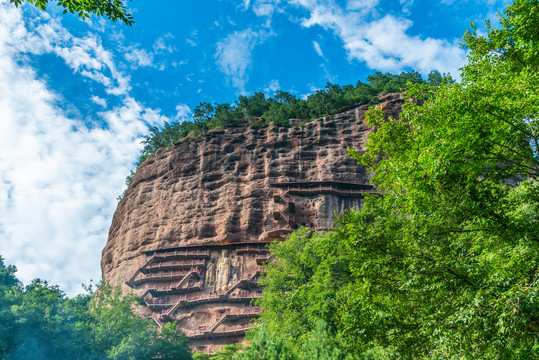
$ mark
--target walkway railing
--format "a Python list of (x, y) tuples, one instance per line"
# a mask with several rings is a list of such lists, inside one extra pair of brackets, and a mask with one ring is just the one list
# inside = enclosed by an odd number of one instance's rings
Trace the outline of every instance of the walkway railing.
[(186, 262), (184, 267), (180, 262), (173, 263), (169, 266), (164, 264), (156, 265), (150, 265), (157, 260), (177, 259), (186, 258), (195, 258), (199, 257), (208, 258), (210, 257), (210, 250), (175, 250), (173, 251), (168, 251), (160, 253), (153, 253), (142, 266), (134, 272), (134, 274), (124, 283), (131, 287), (141, 283), (140, 281), (136, 280), (139, 274), (146, 274), (154, 270), (170, 269), (188, 267), (195, 267), (204, 266), (204, 260), (199, 259), (197, 260), (192, 260), (194, 264), (189, 264)]
[(237, 254), (254, 252), (257, 253), (263, 252), (267, 252), (267, 248), (263, 245), (256, 246), (254, 245), (241, 245), (243, 246), (238, 246), (236, 249)]
[(267, 229), (266, 228), (266, 233), (267, 233), (269, 237), (277, 237), (289, 234), (294, 230), (289, 226), (287, 225), (288, 226), (275, 227), (271, 227)]
[(211, 332), (215, 331), (225, 320), (230, 319), (238, 319), (244, 317), (252, 318), (253, 317), (258, 317), (262, 313), (262, 309), (259, 307), (256, 308), (252, 308), (243, 310), (239, 312), (232, 312), (228, 309), (209, 330)]
[(250, 324), (241, 324), (239, 325), (229, 326), (225, 326), (219, 331), (212, 331), (204, 327), (200, 327), (198, 332), (196, 331), (183, 331), (186, 336), (191, 339), (211, 338), (216, 337), (222, 337), (242, 335), (248, 330), (252, 328), (256, 327), (256, 325)]
[(175, 251), (170, 250), (172, 251), (156, 252), (152, 255), (152, 257), (159, 258), (182, 258), (203, 257), (207, 258), (210, 257), (210, 251), (208, 250), (173, 250)]
[(255, 256), (255, 260), (258, 265), (262, 265), (264, 263), (269, 261), (271, 257), (271, 254), (267, 253), (269, 254), (263, 254), (257, 255)]
[(199, 279), (202, 275), (202, 271), (199, 269), (190, 269), (192, 270), (184, 273), (185, 274), (178, 283), (174, 284), (160, 286), (156, 285), (150, 288), (146, 289), (142, 296), (145, 297), (149, 293), (155, 295), (159, 292), (169, 293), (173, 294), (176, 293), (176, 294), (185, 292), (198, 291), (202, 290), (202, 282), (200, 281), (194, 283), (185, 288), (182, 288), (183, 284), (193, 277), (198, 277)]
[(288, 192), (288, 191), (284, 193), (278, 192), (274, 192), (273, 197), (274, 203), (276, 203), (276, 204), (281, 202), (285, 204), (290, 211), (291, 212), (295, 212), (295, 201), (294, 199), (287, 196)]
[(147, 265), (145, 269), (141, 268), (141, 273), (146, 273), (157, 270), (170, 269), (185, 268), (200, 267), (205, 265), (205, 260), (182, 260), (184, 261), (178, 260), (180, 261), (164, 262), (166, 263), (161, 262), (154, 264)]
[(278, 209), (273, 209), (273, 213), (274, 217), (275, 220), (284, 219), (289, 226), (293, 226), (295, 221), (295, 217), (290, 215), (290, 216), (286, 214), (282, 211)]
[(339, 187), (333, 186), (319, 186), (317, 187), (304, 187), (306, 188), (298, 187), (289, 187), (288, 190), (290, 194), (296, 194), (300, 195), (304, 194), (325, 193), (333, 193), (337, 194), (341, 196), (347, 196), (351, 197), (356, 196), (360, 196), (364, 194), (382, 194), (382, 192), (372, 189), (343, 189)]
[[(146, 282), (155, 281), (168, 281), (178, 279), (183, 279), (187, 275), (191, 273), (196, 273), (201, 275), (201, 271), (197, 268), (193, 268), (189, 270), (183, 270), (164, 272), (150, 273), (138, 279), (136, 279), (132, 282), (133, 286), (137, 286)], [(170, 287), (174, 287), (172, 284)]]

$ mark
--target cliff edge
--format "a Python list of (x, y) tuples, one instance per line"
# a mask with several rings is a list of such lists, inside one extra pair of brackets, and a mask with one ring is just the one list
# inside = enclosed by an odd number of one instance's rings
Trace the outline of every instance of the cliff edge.
[[(257, 316), (261, 310), (251, 305), (251, 300), (262, 295), (257, 283), (260, 266), (268, 257), (264, 243), (285, 239), (289, 233), (300, 226), (322, 231), (331, 229), (336, 214), (349, 209), (362, 207), (363, 194), (377, 192), (370, 184), (366, 171), (346, 155), (349, 147), (362, 148), (370, 129), (365, 123), (366, 105), (349, 111), (315, 120), (302, 126), (257, 128), (243, 127), (211, 132), (208, 136), (159, 150), (140, 165), (114, 215), (107, 244), (103, 250), (101, 265), (104, 280), (113, 284), (120, 283), (143, 296), (147, 312), (160, 325), (167, 321), (176, 321), (199, 351), (212, 352), (222, 344), (240, 341), (252, 318)], [(380, 101), (385, 114), (398, 117), (403, 101), (398, 94), (380, 95)]]

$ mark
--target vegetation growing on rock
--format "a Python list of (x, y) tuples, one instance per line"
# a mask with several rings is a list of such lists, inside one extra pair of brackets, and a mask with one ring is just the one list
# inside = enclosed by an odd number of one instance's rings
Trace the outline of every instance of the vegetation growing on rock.
[(355, 86), (351, 85), (340, 86), (328, 83), (325, 88), (316, 91), (305, 99), (301, 99), (287, 92), (281, 91), (276, 91), (273, 97), (267, 97), (262, 93), (258, 92), (250, 96), (241, 96), (232, 104), (212, 104), (205, 102), (200, 103), (194, 110), (192, 120), (172, 123), (165, 123), (162, 128), (154, 127), (150, 128), (150, 132), (145, 138), (143, 148), (138, 165), (159, 148), (169, 146), (180, 141), (188, 141), (204, 135), (213, 129), (223, 129), (241, 125), (243, 119), (249, 119), (251, 126), (267, 126), (271, 124), (278, 126), (289, 126), (289, 119), (300, 119), (306, 121), (324, 116), (338, 113), (363, 104), (376, 103), (378, 94), (383, 93), (400, 92), (405, 88), (407, 83), (439, 85), (453, 82), (450, 76), (442, 75), (436, 71), (430, 73), (426, 82), (418, 72), (402, 72), (398, 75), (377, 72), (367, 78), (367, 83), (358, 82)]
[(16, 268), (12, 266), (6, 266), (0, 256), (0, 359), (7, 360), (32, 359), (79, 359), (83, 360), (102, 359), (115, 359), (144, 360), (156, 358), (163, 359), (190, 359), (191, 355), (186, 343), (187, 339), (177, 330), (173, 324), (169, 324), (159, 330), (153, 325), (153, 321), (141, 318), (134, 310), (138, 302), (132, 294), (123, 294), (119, 287), (114, 288), (103, 283), (95, 293), (90, 286), (88, 293), (70, 299), (56, 286), (52, 286), (38, 278), (24, 288), (15, 276)]

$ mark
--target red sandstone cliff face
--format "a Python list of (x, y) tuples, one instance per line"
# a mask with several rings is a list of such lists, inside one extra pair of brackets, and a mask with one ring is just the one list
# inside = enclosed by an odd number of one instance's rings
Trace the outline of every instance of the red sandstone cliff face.
[[(107, 242), (102, 255), (103, 279), (111, 283), (127, 283), (138, 292), (153, 297), (147, 304), (168, 300), (171, 305), (149, 306), (152, 311), (170, 312), (169, 318), (186, 319), (183, 327), (192, 332), (218, 318), (237, 305), (227, 305), (237, 287), (241, 293), (243, 286), (256, 287), (257, 259), (233, 244), (267, 242), (285, 235), (298, 226), (307, 226), (317, 230), (329, 230), (334, 220), (334, 212), (341, 213), (347, 209), (361, 207), (363, 197), (359, 193), (370, 189), (366, 171), (347, 156), (347, 148), (354, 147), (361, 149), (370, 129), (364, 122), (367, 105), (356, 109), (310, 122), (301, 127), (283, 128), (272, 127), (259, 129), (244, 127), (212, 132), (210, 136), (157, 151), (140, 166), (114, 215)], [(219, 304), (203, 305), (198, 311), (195, 305), (189, 305), (190, 311), (182, 310), (178, 300), (190, 292), (179, 288), (194, 286), (200, 284), (196, 291), (208, 295), (221, 293), (223, 301)], [(182, 268), (186, 266), (188, 258), (164, 252), (156, 258), (154, 250), (187, 248), (196, 245), (198, 250), (212, 249), (207, 256), (189, 258), (191, 263), (201, 262), (192, 273), (189, 286), (184, 278), (189, 271)], [(399, 95), (392, 94), (381, 97), (384, 113), (397, 117), (402, 103)], [(156, 290), (163, 287), (176, 289), (165, 293)], [(170, 270), (157, 272), (151, 269), (163, 266)], [(228, 288), (227, 297), (222, 295)]]

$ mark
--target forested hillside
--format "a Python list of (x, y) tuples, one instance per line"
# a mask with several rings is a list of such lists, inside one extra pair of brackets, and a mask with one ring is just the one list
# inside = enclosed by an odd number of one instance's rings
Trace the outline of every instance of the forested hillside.
[(378, 94), (404, 91), (407, 84), (428, 84), (435, 86), (454, 82), (450, 76), (433, 71), (428, 75), (428, 80), (424, 80), (418, 72), (412, 71), (399, 74), (382, 73), (378, 72), (368, 77), (366, 83), (358, 81), (356, 85), (347, 85), (343, 86), (327, 83), (326, 87), (317, 91), (303, 99), (284, 91), (277, 90), (272, 98), (260, 92), (255, 93), (250, 96), (241, 96), (233, 103), (212, 104), (205, 102), (200, 103), (194, 110), (191, 120), (164, 124), (162, 128), (154, 127), (150, 128), (150, 134), (145, 137), (143, 150), (139, 160), (139, 164), (160, 147), (170, 146), (179, 141), (189, 141), (202, 136), (212, 129), (223, 129), (241, 125), (243, 119), (250, 119), (250, 126), (261, 127), (273, 124), (277, 126), (290, 126), (289, 119), (299, 119), (303, 121), (307, 121), (324, 116), (339, 113), (364, 104), (376, 104)]

